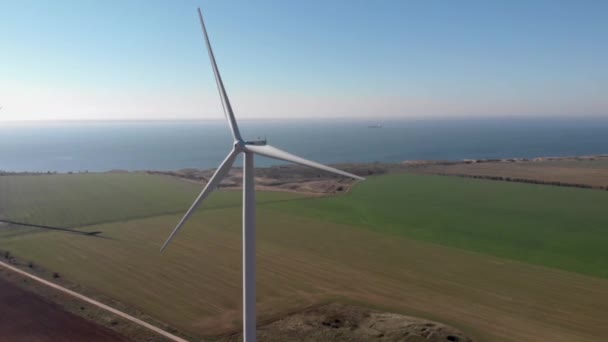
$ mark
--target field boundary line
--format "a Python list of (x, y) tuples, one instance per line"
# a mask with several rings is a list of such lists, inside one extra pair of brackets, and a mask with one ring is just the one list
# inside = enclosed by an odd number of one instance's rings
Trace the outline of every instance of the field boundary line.
[(0, 266), (20, 274), (64, 293), (89, 303), (116, 315), (148, 329), (173, 341), (178, 342), (188, 342), (187, 340), (172, 334), (155, 326), (109, 306), (78, 293), (65, 288), (24, 271), (8, 264), (0, 260)]
[(608, 186), (595, 185), (583, 183), (573, 183), (565, 181), (553, 181), (530, 178), (526, 178), (511, 176), (496, 175), (467, 173), (456, 173), (433, 171), (412, 171), (411, 174), (433, 175), (465, 178), (514, 183), (520, 183), (536, 185), (556, 186), (557, 187), (573, 188), (595, 190), (605, 191), (608, 190)]

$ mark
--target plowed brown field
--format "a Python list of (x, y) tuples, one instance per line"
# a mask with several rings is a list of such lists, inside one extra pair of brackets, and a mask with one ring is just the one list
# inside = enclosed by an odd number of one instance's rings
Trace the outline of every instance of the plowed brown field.
[(37, 295), (20, 288), (5, 280), (0, 278), (0, 341), (14, 342), (25, 341), (29, 342), (84, 341), (129, 341), (128, 339), (104, 327), (97, 325), (71, 313)]

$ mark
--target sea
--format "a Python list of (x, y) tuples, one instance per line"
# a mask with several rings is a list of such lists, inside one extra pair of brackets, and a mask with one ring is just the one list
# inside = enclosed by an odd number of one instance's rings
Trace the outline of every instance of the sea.
[[(383, 121), (343, 119), (313, 120), (244, 120), (240, 123), (243, 137), (250, 140), (267, 139), (268, 143), (303, 157), (324, 163), (371, 162), (400, 162), (408, 160), (442, 160), (524, 158), (608, 154), (608, 119), (551, 119), (545, 118), (503, 119), (416, 119)], [(215, 168), (232, 148), (231, 136), (225, 121), (156, 121), (138, 122), (104, 121), (88, 122), (22, 122), (0, 123), (0, 170), (14, 172), (98, 172), (114, 170), (174, 170), (186, 168)], [(259, 156), (256, 160), (256, 166), (270, 166), (284, 163)], [(380, 124), (382, 128), (369, 128)]]

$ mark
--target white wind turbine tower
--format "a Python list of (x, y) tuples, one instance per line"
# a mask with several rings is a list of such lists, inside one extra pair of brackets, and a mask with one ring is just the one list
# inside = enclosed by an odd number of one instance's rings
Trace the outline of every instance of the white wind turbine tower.
[(206, 44), (226, 118), (230, 127), (234, 141), (232, 149), (210, 179), (202, 191), (161, 248), (161, 252), (165, 249), (190, 217), (227, 174), (238, 154), (244, 153), (243, 182), (243, 337), (245, 342), (254, 342), (256, 338), (256, 306), (255, 243), (256, 228), (255, 222), (254, 154), (258, 154), (267, 157), (299, 164), (334, 173), (340, 175), (357, 179), (364, 180), (364, 178), (312, 161), (302, 158), (266, 144), (266, 141), (246, 141), (242, 138), (236, 121), (218, 69), (200, 9), (199, 7), (198, 13)]

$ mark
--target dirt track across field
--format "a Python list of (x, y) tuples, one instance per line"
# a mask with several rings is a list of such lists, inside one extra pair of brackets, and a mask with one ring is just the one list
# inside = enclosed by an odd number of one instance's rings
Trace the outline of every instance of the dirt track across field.
[[(0, 314), (0, 342), (4, 341), (5, 336), (10, 336), (9, 332), (17, 333), (21, 331), (26, 334), (22, 341), (95, 341), (95, 339), (82, 339), (75, 337), (71, 337), (71, 329), (66, 329), (69, 325), (69, 319), (64, 319), (64, 322), (68, 322), (57, 332), (65, 331), (69, 332), (62, 337), (52, 338), (54, 337), (45, 338), (45, 328), (43, 330), (40, 322), (47, 319), (47, 315), (38, 315), (39, 311), (34, 308), (30, 309), (23, 309), (28, 307), (27, 303), (20, 303), (17, 299), (15, 304), (7, 305), (3, 305), (3, 282), (10, 286), (15, 286), (3, 280), (0, 284), (0, 306), (10, 308), (13, 310), (24, 310), (24, 317), (31, 317), (31, 326), (22, 326), (14, 321), (9, 310), (3, 310)], [(100, 308), (152, 331), (170, 340), (177, 342), (186, 342), (186, 340), (165, 331), (139, 319), (80, 294), (33, 275), (8, 264), (0, 261), (0, 266), (47, 286)], [(102, 328), (92, 323), (89, 323), (85, 320), (67, 312), (63, 311), (63, 313), (74, 318), (83, 320), (84, 323), (91, 324), (87, 327), (83, 326), (83, 332), (88, 328)], [(42, 298), (25, 291), (21, 294), (23, 298), (31, 296), (45, 303)], [(28, 337), (27, 334), (32, 333), (36, 330), (36, 336), (41, 335), (40, 340), (33, 337)], [(10, 338), (5, 341), (18, 341), (19, 335), (14, 338)], [(112, 339), (100, 338), (99, 341), (112, 341)], [(55, 306), (56, 312), (62, 312), (61, 308)], [(14, 326), (20, 330), (11, 330), (10, 326)], [(127, 341), (123, 337), (117, 341)], [(5, 325), (7, 328), (6, 332), (2, 329)], [(53, 304), (46, 302), (47, 305), (53, 306)], [(50, 314), (48, 317), (54, 317)]]
[(126, 338), (121, 336), (109, 329), (93, 323), (66, 311), (57, 305), (46, 300), (39, 296), (18, 287), (0, 278), (0, 341), (11, 341), (15, 342), (24, 341), (32, 342), (61, 341), (130, 341)]

